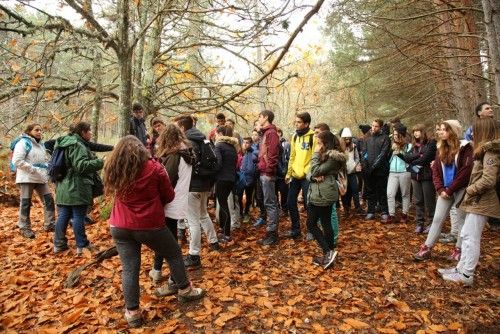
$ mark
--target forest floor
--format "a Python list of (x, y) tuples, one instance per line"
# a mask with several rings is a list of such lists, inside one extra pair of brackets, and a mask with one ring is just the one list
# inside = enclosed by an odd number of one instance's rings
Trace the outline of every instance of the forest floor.
[[(247, 224), (233, 234), (235, 240), (219, 252), (208, 251), (205, 243), (202, 255), (203, 269), (189, 271), (193, 284), (207, 289), (207, 295), (201, 302), (179, 304), (175, 297), (157, 298), (154, 294), (154, 286), (147, 275), (152, 265), (152, 252), (144, 247), (140, 278), (142, 311), (147, 321), (145, 327), (130, 332), (139, 333), (378, 333), (500, 333), (500, 291), (499, 287), (500, 265), (500, 231), (484, 230), (480, 261), (473, 288), (467, 288), (443, 281), (435, 269), (454, 265), (446, 259), (452, 246), (437, 244), (432, 261), (416, 262), (411, 257), (424, 239), (424, 235), (416, 235), (412, 224), (383, 225), (377, 222), (365, 222), (359, 217), (348, 219), (341, 219), (338, 258), (333, 268), (325, 271), (312, 264), (312, 257), (318, 254), (317, 243), (281, 239), (278, 247), (263, 248), (255, 243), (265, 231)], [(73, 232), (69, 229), (70, 250), (54, 255), (51, 234), (42, 231), (43, 211), (40, 203), (35, 201), (31, 216), (37, 238), (29, 241), (21, 236), (16, 226), (18, 210), (15, 204), (2, 200), (0, 207), (0, 298), (0, 331), (8, 333), (123, 333), (129, 331), (123, 316), (123, 299), (121, 287), (121, 266), (118, 257), (105, 260), (99, 265), (84, 270), (78, 285), (73, 288), (63, 288), (64, 281), (71, 271), (92, 260), (88, 252), (81, 258), (76, 257)], [(89, 238), (100, 250), (112, 246), (108, 225), (104, 220), (86, 228)], [(289, 219), (282, 219), (281, 231), (287, 231)]]

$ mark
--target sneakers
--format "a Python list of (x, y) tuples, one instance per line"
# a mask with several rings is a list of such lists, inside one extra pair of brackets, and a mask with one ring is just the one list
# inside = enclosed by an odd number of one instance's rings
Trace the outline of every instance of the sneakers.
[(408, 215), (403, 213), (402, 213), (400, 217), (399, 222), (403, 224), (407, 223), (408, 219)]
[(232, 238), (229, 236), (227, 236), (223, 234), (219, 234), (218, 237), (219, 243), (228, 243), (232, 241)]
[(233, 230), (241, 228), (241, 223), (238, 221), (234, 221), (236, 222), (232, 222), (231, 225), (231, 231), (233, 231)]
[(392, 223), (394, 222), (393, 218), (395, 217), (391, 216), (387, 215), (389, 214), (382, 214), (381, 217), (381, 223)]
[(220, 242), (213, 242), (215, 243), (210, 243), (210, 246), (211, 250), (216, 251), (220, 251), (221, 249), (219, 243)]
[(461, 248), (455, 247), (452, 252), (448, 259), (449, 260), (459, 261), (461, 256)]
[(189, 267), (196, 269), (201, 267), (201, 260), (199, 255), (194, 255), (188, 254), (184, 259), (184, 264), (186, 268)]
[(299, 239), (301, 236), (301, 235), (300, 231), (287, 231), (284, 236), (287, 238), (295, 239)]
[(422, 261), (430, 258), (431, 256), (431, 248), (430, 248), (424, 244), (420, 247), (419, 253), (418, 251), (414, 256), (415, 260), (420, 261)]
[(444, 280), (449, 281), (455, 282), (456, 283), (460, 283), (466, 286), (472, 286), (473, 284), (473, 276), (468, 276), (468, 277), (461, 273), (457, 271), (456, 272), (449, 274), (445, 274), (442, 276)]
[(35, 234), (31, 228), (22, 228), (21, 231), (21, 235), (26, 238), (30, 239), (34, 239), (35, 238)]
[(168, 283), (166, 283), (155, 291), (155, 295), (159, 297), (166, 296), (174, 295), (174, 294), (178, 293), (179, 290), (177, 286), (172, 280), (170, 277), (167, 282)]
[(266, 221), (264, 219), (260, 218), (253, 224), (253, 227), (260, 227), (266, 225)]
[(437, 270), (439, 274), (443, 275), (447, 275), (452, 274), (457, 272), (457, 271), (456, 267), (453, 267), (449, 268), (440, 268)]
[(305, 240), (308, 241), (313, 241), (314, 239), (314, 235), (313, 237), (312, 233), (308, 232), (307, 231)]
[(77, 247), (77, 256), (82, 256), (85, 249), (86, 249), (92, 253), (96, 251), (96, 247), (89, 243), (87, 246), (83, 247)]
[(67, 245), (63, 245), (61, 246), (54, 246), (54, 252), (55, 254), (63, 252), (69, 249)]
[(448, 243), (456, 243), (457, 239), (454, 235), (450, 233), (451, 234), (443, 234), (441, 238), (440, 237), (439, 242), (447, 244)]
[(323, 261), (324, 257), (319, 257), (319, 256), (317, 257), (313, 257), (313, 264), (318, 266), (322, 266), (323, 265)]
[(431, 225), (427, 225), (424, 229), (423, 232), (424, 234), (428, 234), (431, 228)]
[(205, 290), (204, 290), (200, 288), (194, 288), (190, 285), (189, 287), (183, 290), (179, 290), (178, 293), (177, 297), (180, 302), (185, 302), (194, 301), (203, 298), (205, 294)]
[(43, 230), (47, 232), (53, 232), (55, 229), (55, 223), (53, 222), (49, 223), (48, 225), (44, 225)]
[(248, 214), (245, 214), (243, 218), (243, 223), (249, 223), (251, 218), (250, 217)]
[(143, 321), (142, 316), (140, 310), (128, 311), (130, 310), (125, 310), (125, 318), (130, 328), (137, 328), (142, 326), (143, 325)]
[(150, 270), (148, 275), (152, 280), (154, 284), (158, 284), (161, 280), (162, 278), (162, 274), (160, 270), (155, 270), (154, 268)]
[(278, 242), (278, 238), (276, 232), (267, 232), (264, 238), (258, 241), (258, 243), (264, 246), (276, 245)]
[(422, 225), (417, 225), (415, 229), (415, 233), (419, 234), (424, 232), (424, 226)]
[(366, 214), (366, 215), (364, 219), (368, 221), (373, 220), (375, 219), (375, 215), (373, 213), (370, 213)]
[(329, 252), (325, 254), (323, 262), (323, 267), (325, 270), (329, 268), (333, 263), (336, 257), (338, 252), (336, 251), (330, 250)]

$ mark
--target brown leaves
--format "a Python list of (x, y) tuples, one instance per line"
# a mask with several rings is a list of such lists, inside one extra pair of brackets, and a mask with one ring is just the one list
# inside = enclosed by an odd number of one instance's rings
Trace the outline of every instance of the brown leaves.
[(366, 323), (357, 319), (349, 318), (345, 319), (343, 321), (350, 326), (355, 329), (362, 329), (371, 328), (369, 327), (371, 326)]

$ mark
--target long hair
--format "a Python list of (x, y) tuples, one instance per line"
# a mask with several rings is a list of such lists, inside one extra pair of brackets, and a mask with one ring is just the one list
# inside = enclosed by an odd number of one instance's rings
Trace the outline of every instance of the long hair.
[(141, 142), (135, 136), (129, 135), (120, 140), (113, 150), (111, 156), (105, 161), (104, 170), (103, 182), (105, 186), (105, 193), (109, 195), (113, 195), (121, 197), (126, 196), (134, 183), (137, 177), (143, 169), (145, 164), (150, 157), (150, 154)]
[(183, 148), (190, 147), (191, 145), (183, 132), (178, 125), (171, 123), (166, 126), (165, 130), (161, 133), (158, 139), (158, 157), (166, 156), (177, 152)]
[(74, 127), (70, 127), (70, 131), (75, 134), (78, 134), (81, 138), (83, 134), (83, 133), (91, 130), (91, 126), (90, 123), (82, 121), (74, 125)]
[(455, 159), (455, 155), (459, 152), (460, 146), (460, 141), (457, 135), (453, 130), (449, 124), (445, 122), (441, 122), (439, 126), (444, 126), (449, 135), (447, 140), (440, 139), (438, 143), (438, 151), (440, 160), (445, 164), (449, 164), (453, 163)]
[(495, 139), (499, 138), (500, 128), (498, 122), (491, 118), (475, 118), (473, 125), (473, 135), (474, 139), (473, 143), (474, 151), (474, 159), (479, 160), (483, 159), (484, 153), (483, 148), (484, 144)]
[[(417, 144), (423, 144), (425, 145), (428, 141), (428, 139), (425, 126), (422, 124), (415, 124), (417, 125), (413, 126), (411, 134), (412, 134), (412, 146), (414, 146)], [(419, 140), (417, 142), (417, 140), (413, 135), (415, 131), (420, 131), (421, 135)]]
[[(406, 141), (406, 136), (403, 136), (401, 132), (396, 129), (393, 130), (392, 146), (392, 150), (398, 152), (403, 151), (404, 148), (407, 142)], [(398, 133), (398, 137), (394, 136), (394, 132), (396, 132)], [(397, 137), (399, 140), (398, 142), (396, 139)]]
[(340, 141), (337, 136), (335, 136), (332, 132), (328, 131), (323, 131), (318, 134), (317, 138), (321, 141), (323, 145), (319, 152), (320, 154), (320, 161), (323, 162), (327, 160), (328, 158), (328, 151), (332, 150), (336, 150), (341, 152), (345, 152)]
[(24, 134), (30, 135), (31, 136), (30, 134), (33, 129), (37, 126), (40, 126), (41, 128), (41, 125), (37, 123), (31, 123), (33, 124), (28, 124), (24, 130)]

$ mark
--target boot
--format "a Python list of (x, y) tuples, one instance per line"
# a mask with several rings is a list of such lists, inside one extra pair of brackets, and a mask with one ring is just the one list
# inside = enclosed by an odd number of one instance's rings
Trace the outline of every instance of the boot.
[(44, 207), (44, 229), (45, 231), (50, 232), (54, 231), (55, 227), (55, 207), (54, 200), (52, 194), (48, 193), (48, 194), (43, 195)]
[(278, 243), (278, 237), (276, 232), (274, 231), (271, 231), (267, 232), (265, 237), (262, 239), (258, 241), (258, 243), (264, 246), (275, 245)]

